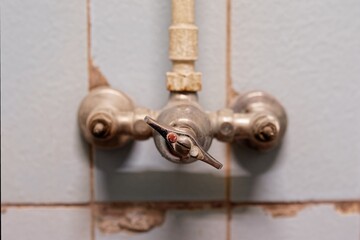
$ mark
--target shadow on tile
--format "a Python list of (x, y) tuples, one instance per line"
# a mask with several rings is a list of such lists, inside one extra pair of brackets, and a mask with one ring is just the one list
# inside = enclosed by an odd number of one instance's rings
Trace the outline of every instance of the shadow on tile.
[(245, 147), (237, 146), (232, 146), (232, 154), (235, 164), (238, 164), (240, 168), (247, 172), (247, 176), (238, 177), (234, 175), (231, 179), (231, 195), (232, 200), (239, 201), (248, 201), (252, 199), (252, 198), (258, 190), (259, 186), (257, 184), (262, 175), (271, 169), (275, 164), (276, 160), (282, 146), (280, 146), (270, 151), (266, 152), (259, 152)]
[[(96, 169), (95, 174), (95, 192), (97, 201), (158, 201), (203, 200), (212, 200), (220, 201), (225, 199), (225, 179), (222, 175), (204, 171), (200, 171), (195, 172), (187, 170), (186, 166), (176, 165), (165, 162), (164, 167), (158, 170), (147, 170), (145, 166), (137, 171), (126, 169), (129, 164), (132, 144), (123, 148), (111, 151), (101, 152), (102, 160), (95, 161), (95, 165)], [(156, 156), (149, 154), (149, 158), (155, 158)], [(171, 165), (168, 169), (167, 164)]]
[(184, 172), (177, 172), (173, 171), (169, 172), (151, 171), (145, 171), (143, 172), (136, 172), (132, 173), (128, 172), (101, 174), (99, 177), (97, 189), (102, 188), (100, 193), (96, 195), (101, 201), (105, 200), (116, 201), (144, 201), (151, 200), (155, 201), (170, 200), (199, 200), (223, 200), (225, 197), (224, 192), (224, 178), (209, 174), (192, 173)]
[(95, 167), (100, 170), (103, 171), (114, 171), (120, 169), (124, 167), (128, 161), (130, 155), (133, 150), (134, 146), (134, 141), (130, 141), (124, 146), (120, 148), (116, 149), (97, 149), (94, 151), (99, 152), (100, 152), (102, 156), (105, 156), (104, 159), (98, 160), (95, 152)]
[(80, 128), (76, 128), (78, 129), (77, 135), (76, 133), (76, 138), (79, 140), (75, 141), (79, 143), (80, 152), (82, 157), (81, 159), (85, 160), (85, 161), (88, 165), (90, 168), (90, 155), (89, 157), (90, 151), (90, 146), (88, 142), (87, 142), (83, 136), (82, 132), (81, 132)]
[(279, 153), (281, 146), (267, 152), (261, 152), (248, 148), (240, 146), (233, 145), (232, 149), (233, 157), (236, 163), (240, 165), (242, 168), (248, 172), (254, 177), (258, 176), (268, 171), (274, 164)]
[[(132, 151), (136, 151), (133, 143), (128, 146), (117, 150), (100, 152), (102, 160), (95, 161), (95, 165), (96, 169), (95, 174), (96, 179), (95, 183), (96, 201), (205, 201), (223, 201), (225, 198), (225, 174), (215, 174), (211, 171), (188, 171), (185, 166), (168, 163), (170, 167), (166, 166), (167, 162), (159, 170), (147, 169), (147, 167), (138, 168), (135, 166), (129, 168)], [(280, 147), (269, 152), (260, 153), (253, 150), (235, 146), (232, 148), (233, 154), (233, 158), (240, 167), (248, 173), (245, 175), (231, 177), (232, 199), (236, 201), (246, 201), (252, 198), (255, 192), (262, 191), (256, 188), (259, 188), (258, 179), (270, 169), (275, 163)], [(156, 161), (158, 156), (150, 153), (148, 157)]]

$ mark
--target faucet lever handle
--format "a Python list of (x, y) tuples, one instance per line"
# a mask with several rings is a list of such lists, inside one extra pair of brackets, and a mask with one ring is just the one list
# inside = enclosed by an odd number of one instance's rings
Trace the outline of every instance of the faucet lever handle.
[(218, 169), (221, 169), (223, 165), (204, 150), (194, 137), (187, 133), (183, 131), (178, 130), (170, 126), (166, 126), (159, 123), (150, 117), (146, 116), (144, 120), (148, 125), (156, 131), (163, 137), (170, 148), (180, 156), (184, 158), (185, 157), (187, 158), (192, 157), (196, 159), (204, 162)]

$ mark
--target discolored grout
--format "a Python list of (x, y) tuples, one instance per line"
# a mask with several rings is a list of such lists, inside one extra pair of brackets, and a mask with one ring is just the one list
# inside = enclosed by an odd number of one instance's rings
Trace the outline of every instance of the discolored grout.
[(230, 106), (231, 103), (234, 98), (238, 95), (237, 91), (234, 90), (233, 86), (232, 77), (231, 72), (232, 74), (232, 40), (231, 27), (232, 29), (231, 20), (231, 9), (232, 11), (231, 4), (231, 0), (226, 0), (226, 6), (227, 4), (226, 11), (226, 90), (227, 94), (226, 95), (226, 107)]
[(101, 86), (109, 86), (108, 80), (107, 79), (98, 66), (95, 65), (90, 55), (89, 64), (89, 90), (91, 90)]
[[(96, 207), (103, 206), (148, 206), (152, 208), (159, 208), (167, 210), (190, 210), (213, 209), (221, 209), (226, 207), (226, 203), (223, 201), (191, 201), (193, 202), (185, 201), (156, 201), (136, 202), (132, 201), (110, 202), (100, 202), (94, 201), (93, 203)], [(296, 205), (311, 205), (315, 206), (328, 205), (332, 205), (340, 212), (346, 213), (347, 212), (357, 212), (360, 207), (360, 199), (355, 199), (353, 200), (322, 200), (300, 201), (250, 201), (230, 202), (232, 208), (241, 207), (258, 207), (279, 205), (283, 206)], [(19, 208), (38, 208), (47, 207), (51, 208), (62, 207), (66, 208), (67, 207), (90, 207), (91, 202), (75, 202), (63, 203), (59, 202), (47, 203), (35, 203), (31, 202), (19, 203), (3, 202), (0, 207)]]
[(186, 201), (152, 202), (97, 202), (93, 200), (89, 202), (75, 203), (2, 203), (1, 208), (6, 210), (8, 208), (21, 208), (25, 209), (34, 208), (89, 208), (95, 212), (100, 208), (117, 208), (142, 207), (152, 209), (157, 209), (165, 211), (170, 210), (200, 210), (231, 209), (245, 207), (259, 207), (270, 213), (275, 217), (282, 216), (292, 216), (304, 209), (311, 206), (320, 206), (329, 205), (334, 207), (334, 210), (340, 214), (360, 214), (360, 200), (355, 200), (341, 201), (337, 200), (317, 201), (299, 201), (277, 202), (255, 202), (257, 201), (237, 202), (211, 201), (204, 201), (190, 202)]
[(225, 174), (225, 192), (226, 216), (227, 214), (226, 221), (226, 240), (230, 240), (231, 238), (231, 224), (232, 212), (231, 193), (231, 144), (227, 143), (226, 146), (226, 155)]
[(91, 232), (90, 237), (91, 235), (91, 240), (94, 240), (95, 238), (95, 210), (96, 206), (95, 199), (95, 193), (94, 180), (95, 182), (94, 173), (94, 147), (92, 146), (90, 146), (89, 159), (90, 157), (90, 204), (89, 204), (91, 216)]
[[(231, 0), (227, 0), (226, 3), (226, 94), (227, 97), (226, 102), (226, 106), (229, 106), (233, 93), (232, 87), (231, 68)], [(226, 213), (227, 217), (226, 218), (226, 240), (231, 240), (231, 221), (232, 215), (231, 192), (231, 146), (228, 142), (226, 145), (226, 150), (225, 179), (225, 183)]]
[(276, 218), (285, 217), (292, 217), (296, 216), (300, 211), (313, 204), (300, 204), (296, 203), (290, 204), (284, 204), (278, 203), (280, 204), (274, 204), (262, 205), (262, 209), (267, 213), (269, 213), (272, 217)]
[[(89, 209), (91, 212), (91, 239), (95, 239), (95, 230), (96, 226), (102, 233), (111, 234), (122, 232), (137, 233), (150, 231), (166, 222), (166, 215), (167, 211), (177, 210), (194, 211), (208, 211), (220, 209), (225, 210), (227, 215), (235, 208), (261, 208), (265, 213), (273, 218), (287, 218), (296, 217), (298, 213), (307, 208), (321, 206), (333, 206), (334, 212), (343, 215), (360, 215), (360, 200), (354, 201), (316, 201), (294, 202), (226, 202), (222, 201), (180, 202), (103, 202), (75, 203), (29, 203), (19, 204), (9, 203), (2, 204), (1, 210), (1, 214), (6, 214), (8, 209), (22, 209), (45, 208), (55, 209), (60, 208), (72, 208)], [(231, 239), (231, 221), (227, 221), (226, 231), (225, 235), (226, 239)]]
[(91, 73), (92, 60), (91, 41), (91, 15), (90, 10), (91, 12), (90, 0), (86, 0), (86, 9), (87, 27), (87, 63), (89, 83), (89, 89), (91, 89), (91, 83), (90, 79)]
[(339, 202), (334, 204), (335, 206), (335, 210), (340, 213), (345, 215), (350, 214), (356, 214), (356, 213), (360, 215), (360, 201), (356, 202)]
[[(92, 58), (92, 38), (91, 33), (92, 35), (91, 16), (91, 0), (86, 0), (86, 5), (87, 27), (87, 53), (88, 71), (89, 91), (100, 84), (96, 83), (100, 81), (94, 81), (94, 74), (94, 68)], [(90, 182), (89, 180), (90, 188), (90, 202), (88, 207), (90, 207), (91, 220), (90, 227), (90, 239), (95, 240), (95, 201), (94, 178), (94, 148), (90, 144), (89, 149), (89, 163)], [(103, 79), (100, 74), (96, 75), (101, 77), (95, 78), (95, 80), (99, 79)], [(107, 83), (107, 81), (104, 82)]]
[(92, 35), (91, 28), (91, 4), (90, 0), (86, 0), (86, 9), (87, 27), (87, 57), (88, 73), (89, 87), (89, 91), (91, 88), (91, 80), (92, 58), (92, 51), (91, 47), (92, 43), (92, 38), (91, 33)]
[(84, 202), (82, 203), (3, 203), (1, 204), (1, 208), (87, 208), (90, 206), (90, 202)]
[(154, 208), (164, 210), (200, 210), (217, 209), (221, 209), (225, 208), (225, 202), (223, 201), (199, 201), (195, 202), (183, 201), (172, 201), (166, 202), (160, 201), (162, 202), (100, 202), (96, 203), (97, 207), (108, 207), (106, 206), (115, 207), (125, 207), (144, 206), (150, 208)]

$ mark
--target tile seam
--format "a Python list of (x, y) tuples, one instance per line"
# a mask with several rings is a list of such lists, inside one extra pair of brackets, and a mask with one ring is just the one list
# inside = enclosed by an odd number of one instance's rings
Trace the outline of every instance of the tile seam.
[(92, 42), (91, 35), (91, 17), (90, 12), (91, 8), (90, 4), (91, 4), (90, 0), (86, 0), (86, 9), (87, 27), (87, 59), (88, 73), (88, 77), (89, 89), (91, 89), (91, 78), (92, 60), (92, 53), (91, 46)]
[[(232, 90), (231, 67), (231, 0), (226, 0), (226, 40), (225, 38), (226, 44), (226, 101), (226, 106), (229, 106), (231, 100)], [(228, 142), (226, 145), (226, 159), (226, 187), (225, 185), (226, 191), (226, 227), (225, 240), (231, 240), (231, 221), (232, 215), (231, 192), (231, 146)]]
[[(202, 208), (211, 209), (226, 208), (226, 204), (222, 201), (201, 201), (197, 202), (179, 201), (176, 202), (172, 201), (167, 202), (163, 201), (159, 202), (148, 202), (150, 201), (142, 202), (98, 202), (94, 201), (92, 204), (97, 207), (100, 206), (109, 206), (116, 205), (120, 206), (139, 205), (147, 205), (155, 207), (158, 206), (164, 206), (169, 209), (191, 209), (195, 207), (200, 209)], [(245, 207), (250, 207), (278, 205), (291, 205), (295, 204), (304, 205), (312, 205), (316, 206), (323, 205), (329, 205), (345, 203), (346, 204), (360, 204), (360, 199), (358, 200), (334, 200), (312, 201), (290, 201), (284, 202), (280, 201), (268, 202), (250, 202), (252, 201), (244, 202), (230, 202), (231, 208), (244, 206)], [(83, 202), (81, 203), (2, 203), (1, 206), (3, 208), (41, 208), (74, 207), (85, 208), (83, 207), (91, 208), (91, 202)]]
[[(93, 146), (89, 145), (89, 168), (90, 178), (89, 182), (90, 186), (90, 202), (88, 206), (90, 209), (90, 238), (91, 240), (95, 240), (95, 227), (94, 204), (95, 200), (94, 193), (94, 152)], [(92, 85), (91, 77), (92, 71), (92, 38), (91, 33), (92, 35), (91, 20), (91, 0), (86, 0), (86, 7), (87, 29), (87, 56), (88, 78), (88, 82), (89, 90), (91, 89)]]
[(94, 171), (94, 147), (92, 146), (90, 146), (89, 161), (90, 159), (90, 203), (89, 203), (91, 218), (91, 240), (95, 240), (95, 210), (96, 206), (95, 199), (95, 189), (94, 184), (95, 180)]

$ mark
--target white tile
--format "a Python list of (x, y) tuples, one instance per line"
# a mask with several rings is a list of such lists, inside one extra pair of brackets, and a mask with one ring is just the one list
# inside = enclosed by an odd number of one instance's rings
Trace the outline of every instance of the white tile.
[(226, 229), (226, 216), (225, 211), (217, 210), (171, 210), (166, 213), (165, 222), (160, 226), (153, 229), (148, 232), (140, 233), (133, 233), (125, 232), (106, 234), (97, 229), (96, 234), (96, 240), (134, 239), (138, 240), (147, 239), (171, 239), (175, 240), (179, 239), (205, 239), (212, 240), (225, 239)]
[(2, 225), (1, 229), (2, 233), (2, 239), (7, 240), (16, 240), (20, 239), (27, 240), (45, 240), (49, 239), (56, 240), (76, 240), (81, 239), (86, 240), (90, 240), (91, 226), (90, 212), (89, 209), (73, 208), (64, 208), (61, 207), (57, 208), (8, 208), (2, 211), (1, 217)]
[[(98, 65), (113, 87), (123, 90), (139, 105), (154, 109), (159, 109), (166, 103), (168, 96), (165, 81), (165, 74), (172, 68), (168, 56), (168, 28), (171, 22), (171, 1), (152, 2), (134, 1), (121, 2), (113, 0), (105, 1), (94, 0), (92, 4), (92, 24), (93, 56), (95, 64)], [(218, 200), (224, 198), (224, 171), (219, 171), (202, 163), (197, 163), (184, 166), (175, 165), (162, 158), (156, 149), (152, 139), (142, 142), (135, 142), (131, 148), (109, 151), (97, 151), (95, 155), (96, 165), (96, 199), (102, 201), (161, 200), (204, 200), (209, 199)], [(210, 2), (203, 0), (196, 3), (196, 22), (199, 28), (199, 60), (197, 64), (197, 69), (203, 72), (203, 90), (199, 95), (201, 103), (206, 110), (215, 110), (223, 107), (225, 103), (225, 66), (226, 2), (218, 0)], [(209, 152), (224, 163), (225, 159), (225, 144), (214, 141)]]
[(234, 200), (279, 201), (289, 201), (323, 199), (327, 200), (342, 199), (360, 199), (360, 128), (356, 127), (360, 119), (360, 111), (358, 105), (360, 101), (360, 87), (358, 62), (360, 62), (360, 2), (355, 0), (305, 1), (289, 1), (279, 0), (254, 2), (256, 1), (233, 1), (232, 16), (232, 78), (235, 89), (241, 92), (258, 89), (267, 91), (280, 100), (288, 112), (289, 124), (284, 142), (280, 149), (266, 154), (260, 154), (244, 150), (234, 150), (232, 167), (233, 171), (232, 196)]
[(85, 1), (79, 2), (70, 0), (57, 2), (34, 0), (24, 2), (19, 0), (5, 0), (2, 7), (1, 36), (2, 99), (1, 118), (1, 172), (2, 202), (76, 202), (89, 201), (89, 180), (88, 151), (86, 145), (81, 139), (77, 122), (77, 110), (80, 102), (87, 92), (86, 27), (86, 8)]
[(297, 215), (289, 217), (279, 217), (275, 218), (260, 208), (256, 207), (241, 208), (233, 211), (231, 227), (231, 239), (245, 239), (250, 240), (254, 239), (300, 240), (305, 239), (314, 240), (321, 239), (336, 240), (340, 239), (357, 240), (359, 239), (360, 231), (360, 218), (358, 214), (347, 215), (343, 215), (335, 211), (335, 209), (331, 206), (311, 206), (313, 207), (306, 208), (297, 213)]

